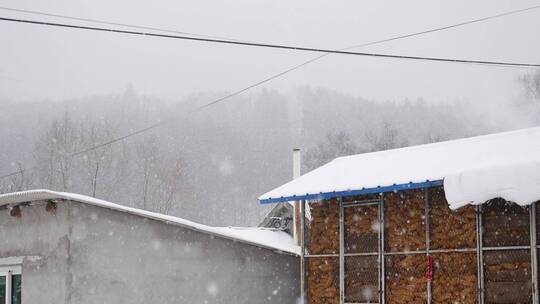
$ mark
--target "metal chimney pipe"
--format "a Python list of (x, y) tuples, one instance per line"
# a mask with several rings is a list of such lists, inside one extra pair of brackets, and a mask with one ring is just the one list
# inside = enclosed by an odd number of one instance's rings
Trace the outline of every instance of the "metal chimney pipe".
[[(293, 226), (295, 243), (300, 246), (301, 244), (301, 218), (302, 214), (301, 209), (301, 204), (298, 200), (294, 204), (294, 221), (293, 219), (294, 224)], [(299, 148), (293, 148), (293, 179), (300, 177), (301, 173), (301, 153)]]
[(302, 151), (298, 148), (294, 148), (293, 151), (293, 179), (300, 177), (301, 171), (301, 155), (300, 151)]

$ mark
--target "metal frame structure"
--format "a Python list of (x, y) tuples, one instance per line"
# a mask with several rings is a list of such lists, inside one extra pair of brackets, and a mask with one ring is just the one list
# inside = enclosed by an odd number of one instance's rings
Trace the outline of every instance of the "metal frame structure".
[(501, 251), (517, 251), (528, 250), (531, 255), (531, 280), (532, 286), (531, 290), (532, 298), (532, 303), (538, 304), (538, 291), (536, 287), (538, 283), (536, 279), (538, 276), (538, 269), (535, 264), (536, 257), (536, 219), (535, 204), (532, 204), (528, 209), (530, 241), (529, 245), (513, 246), (505, 246), (487, 247), (483, 245), (484, 241), (483, 229), (484, 221), (483, 217), (482, 206), (477, 206), (477, 238), (479, 241), (479, 250), (476, 252), (479, 259), (478, 265), (480, 290), (479, 289), (480, 304), (485, 304), (485, 294), (486, 290), (485, 283), (484, 255), (486, 252)]
[(343, 202), (342, 198), (338, 198), (339, 206), (339, 265), (339, 291), (340, 303), (345, 303), (345, 255), (344, 224), (344, 209)]
[(478, 276), (477, 274), (478, 294), (478, 303), (483, 304), (484, 302), (484, 281), (483, 276), (484, 272), (483, 261), (483, 232), (482, 213), (481, 206), (476, 206), (475, 210), (476, 216), (476, 232), (477, 246), (476, 250), (477, 258), (477, 270)]
[[(340, 295), (342, 295), (342, 302), (340, 298), (340, 303), (349, 304), (362, 304), (364, 303), (350, 302), (346, 302), (345, 285), (345, 258), (359, 256), (378, 256), (378, 296), (379, 300), (378, 303), (384, 303), (384, 296), (382, 296), (384, 288), (384, 273), (382, 269), (384, 269), (384, 256), (383, 258), (384, 243), (380, 241), (383, 240), (384, 232), (383, 211), (382, 204), (383, 200), (381, 198), (377, 200), (364, 200), (360, 201), (344, 202), (340, 198), (340, 232), (339, 230), (340, 237)], [(345, 221), (345, 209), (358, 206), (371, 206), (376, 205), (378, 209), (378, 217), (377, 219), (379, 223), (378, 242), (378, 248), (377, 252), (357, 253), (346, 253), (344, 248), (345, 244), (345, 229), (344, 225)]]
[(380, 286), (379, 296), (380, 302), (382, 304), (386, 303), (386, 292), (385, 294), (386, 289), (385, 282), (386, 284), (385, 275), (385, 260), (384, 251), (385, 241), (384, 218), (384, 194), (380, 194), (379, 211), (379, 266), (380, 276), (379, 274)]
[(529, 215), (530, 221), (530, 232), (531, 240), (530, 244), (531, 250), (531, 267), (533, 268), (532, 275), (532, 289), (533, 303), (536, 304), (540, 303), (540, 299), (538, 287), (538, 252), (537, 228), (536, 207), (536, 203), (534, 203), (529, 207), (530, 217)]
[[(429, 261), (430, 258), (431, 260), (430, 246), (431, 248), (431, 223), (430, 219), (431, 219), (429, 199), (429, 190), (427, 187), (425, 190), (424, 188), (425, 213), (424, 218), (425, 216), (426, 236), (426, 255)], [(427, 303), (431, 303), (432, 301), (432, 278), (428, 278), (427, 281)]]
[(300, 254), (300, 289), (302, 302), (305, 303), (304, 299), (306, 298), (306, 280), (305, 259), (305, 213), (306, 203), (303, 199), (300, 203), (300, 232), (301, 236), (300, 241), (300, 245), (301, 249)]
[[(305, 254), (305, 214), (302, 217), (302, 252), (301, 256), (303, 276), (306, 276), (304, 264), (307, 258), (339, 258), (339, 290), (340, 304), (364, 304), (358, 303), (345, 302), (346, 297), (345, 290), (345, 258), (353, 256), (378, 256), (379, 278), (379, 303), (384, 304), (386, 300), (386, 281), (385, 277), (386, 271), (385, 267), (386, 257), (401, 255), (425, 255), (429, 258), (433, 253), (476, 253), (477, 264), (478, 304), (484, 304), (485, 300), (484, 263), (483, 257), (485, 252), (496, 251), (506, 251), (529, 250), (531, 255), (532, 304), (539, 304), (538, 279), (538, 249), (540, 245), (537, 241), (536, 232), (536, 207), (533, 203), (529, 208), (530, 242), (529, 246), (513, 246), (485, 247), (483, 237), (483, 225), (482, 206), (475, 206), (476, 220), (476, 248), (440, 249), (431, 249), (431, 204), (429, 194), (429, 188), (424, 188), (425, 198), (425, 208), (426, 246), (425, 250), (394, 252), (385, 252), (384, 212), (384, 194), (380, 193), (379, 200), (365, 200), (349, 202), (344, 202), (342, 197), (337, 198), (340, 206), (339, 221), (339, 254)], [(378, 253), (346, 253), (344, 236), (345, 230), (344, 210), (350, 206), (377, 204), (378, 208), (379, 234)], [(426, 286), (427, 303), (432, 303), (432, 282), (428, 280)], [(304, 205), (302, 209), (304, 213), (309, 204), (304, 201)], [(306, 284), (302, 284), (302, 294), (305, 295)]]

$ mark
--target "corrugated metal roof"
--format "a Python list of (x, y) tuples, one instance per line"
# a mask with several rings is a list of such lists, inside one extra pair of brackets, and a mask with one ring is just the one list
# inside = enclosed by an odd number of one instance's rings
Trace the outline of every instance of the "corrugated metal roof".
[[(449, 178), (455, 183), (456, 179), (461, 179), (466, 172), (504, 172), (497, 169), (511, 164), (520, 163), (514, 168), (523, 168), (523, 165), (540, 163), (540, 127), (515, 131), (403, 148), (371, 153), (361, 154), (338, 158), (325, 165), (262, 195), (259, 198), (260, 203), (270, 203), (299, 200), (312, 200), (340, 196), (346, 196), (427, 187), (443, 184)], [(505, 183), (512, 184), (513, 192), (521, 191), (519, 180), (529, 177), (535, 179), (530, 170), (526, 172), (522, 170), (523, 175)], [(504, 193), (499, 184), (496, 189), (489, 190), (494, 194)], [(467, 186), (474, 187), (476, 182)], [(468, 197), (459, 196), (460, 200)]]

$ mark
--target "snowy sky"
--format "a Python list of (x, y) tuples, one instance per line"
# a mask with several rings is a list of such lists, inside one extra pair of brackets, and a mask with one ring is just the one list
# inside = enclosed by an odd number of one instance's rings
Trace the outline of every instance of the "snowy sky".
[[(170, 98), (177, 98), (196, 91), (213, 90), (236, 90), (318, 55), (311, 53), (210, 44), (146, 37), (139, 37), (0, 22), (0, 96), (15, 100), (44, 99), (60, 99), (122, 92), (130, 82), (141, 93)], [(107, 1), (103, 0), (0, 0), (2, 6), (98, 19), (255, 41), (335, 49), (536, 5), (539, 1), (465, 0), (444, 1), (440, 0), (388, 1), (255, 0), (189, 1), (156, 0), (152, 1), (128, 0)], [(519, 91), (516, 79), (525, 70), (453, 64), (410, 62), (349, 56), (333, 55), (263, 86), (285, 90), (305, 85), (323, 86), (355, 95), (384, 100), (414, 99), (422, 97), (435, 102), (462, 100), (485, 102), (515, 98)], [(540, 63), (540, 9), (473, 25), (357, 50), (395, 54)], [(0, 16), (76, 23), (71, 21), (0, 11)]]

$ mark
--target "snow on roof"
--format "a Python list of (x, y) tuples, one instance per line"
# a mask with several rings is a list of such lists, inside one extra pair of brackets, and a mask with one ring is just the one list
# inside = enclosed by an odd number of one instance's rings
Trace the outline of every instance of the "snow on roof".
[(253, 227), (212, 227), (176, 217), (134, 208), (124, 206), (98, 199), (82, 195), (64, 192), (58, 192), (47, 190), (30, 190), (26, 191), (0, 195), (0, 206), (34, 201), (53, 200), (65, 200), (83, 203), (140, 216), (164, 222), (168, 224), (177, 225), (200, 232), (265, 248), (293, 254), (299, 255), (300, 249), (295, 243), (292, 237), (285, 232)]
[(451, 208), (455, 209), (469, 203), (480, 204), (492, 198), (501, 197), (522, 205), (529, 204), (540, 199), (540, 127), (436, 143), (337, 158), (329, 163), (271, 191), (259, 197), (260, 203), (316, 199), (418, 188), (444, 184), (447, 199)]

